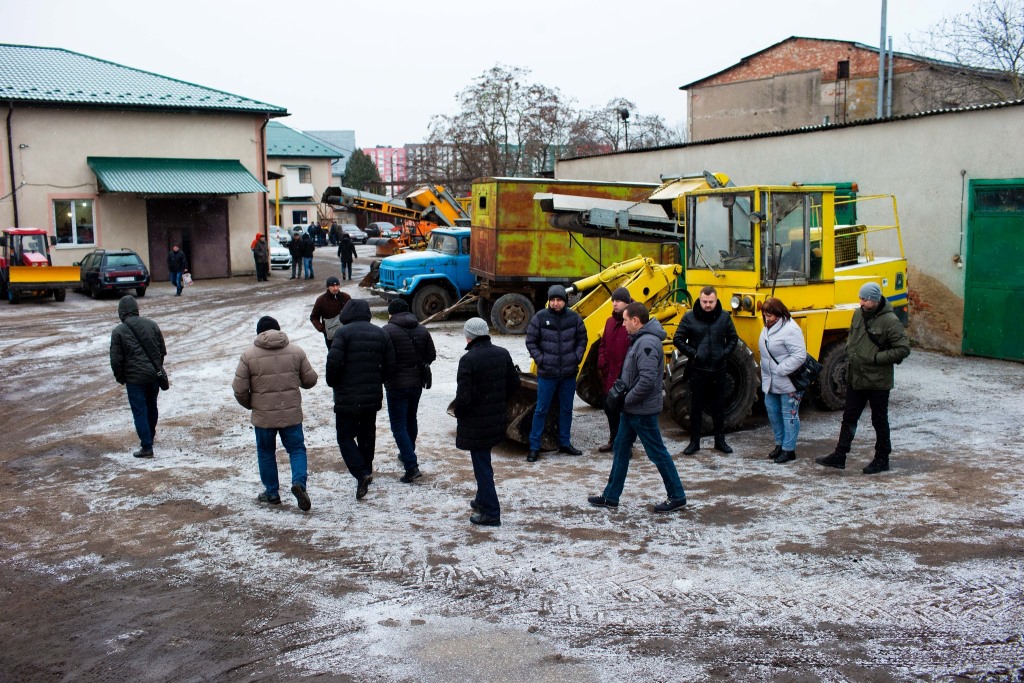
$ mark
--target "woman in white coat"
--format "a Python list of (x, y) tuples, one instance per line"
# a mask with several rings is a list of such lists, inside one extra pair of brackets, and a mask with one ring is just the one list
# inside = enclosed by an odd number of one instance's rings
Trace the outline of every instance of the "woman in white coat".
[(761, 309), (765, 325), (760, 335), (759, 342), (762, 388), (765, 398), (765, 406), (774, 435), (775, 447), (767, 457), (780, 465), (796, 459), (795, 449), (799, 430), (799, 408), (803, 393), (795, 389), (788, 376), (803, 365), (806, 357), (806, 346), (801, 328), (792, 318), (788, 308), (778, 299), (773, 297), (766, 300)]

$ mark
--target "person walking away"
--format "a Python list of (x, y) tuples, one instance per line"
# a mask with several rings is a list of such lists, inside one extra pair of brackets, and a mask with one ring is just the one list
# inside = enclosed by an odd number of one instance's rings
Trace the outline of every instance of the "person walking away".
[(289, 242), (288, 249), (291, 256), (291, 275), (290, 279), (298, 279), (302, 272), (302, 238), (301, 234), (295, 234)]
[(316, 246), (313, 236), (306, 235), (302, 242), (302, 257), (305, 279), (314, 279), (313, 266), (313, 258)]
[(868, 282), (859, 290), (860, 308), (854, 312), (846, 348), (848, 359), (846, 401), (837, 446), (831, 454), (816, 459), (817, 464), (838, 469), (844, 469), (860, 417), (866, 405), (870, 404), (872, 424), (876, 434), (874, 458), (862, 471), (868, 475), (887, 471), (892, 448), (888, 415), (889, 396), (894, 384), (894, 365), (901, 363), (910, 353), (910, 344), (902, 324), (876, 282)]
[(188, 263), (186, 255), (180, 249), (179, 245), (175, 244), (172, 248), (168, 255), (168, 263), (169, 277), (171, 284), (176, 287), (176, 292), (175, 296), (180, 296), (184, 286), (183, 279), (184, 272), (188, 271)]
[(337, 246), (338, 242), (338, 234), (340, 230), (336, 223), (332, 223), (329, 229), (328, 233), (330, 246)]
[(232, 390), (238, 403), (251, 412), (251, 419), (255, 432), (259, 474), (264, 490), (257, 498), (260, 503), (281, 504), (276, 455), (276, 444), (278, 435), (289, 457), (291, 472), (291, 490), (301, 510), (307, 511), (312, 507), (307, 491), (307, 454), (304, 442), (301, 389), (310, 389), (316, 385), (318, 376), (311, 366), (305, 353), (299, 346), (291, 343), (276, 319), (266, 315), (257, 322), (255, 340), (252, 346), (242, 353), (232, 383)]
[(726, 454), (732, 453), (733, 449), (727, 444), (724, 434), (724, 412), (725, 372), (726, 360), (734, 351), (738, 343), (738, 337), (730, 314), (723, 310), (714, 287), (705, 285), (699, 296), (699, 305), (685, 314), (673, 338), (674, 345), (688, 360), (685, 371), (690, 385), (690, 442), (683, 452), (687, 456), (699, 451), (704, 409), (706, 405), (712, 418), (715, 435), (714, 448)]
[(334, 334), (340, 319), (340, 315), (346, 304), (351, 300), (351, 296), (340, 289), (340, 282), (337, 277), (331, 276), (326, 279), (326, 291), (315, 300), (309, 319), (313, 326), (323, 334), (327, 349), (330, 349)]
[(405, 470), (400, 482), (409, 483), (421, 476), (415, 449), (418, 432), (417, 410), (430, 371), (429, 366), (436, 358), (436, 352), (431, 335), (409, 310), (408, 304), (403, 299), (394, 299), (389, 304), (388, 309), (390, 320), (382, 329), (389, 334), (395, 353), (395, 370), (392, 378), (384, 385), (391, 430), (399, 451), (398, 457)]
[(337, 252), (340, 262), (342, 277), (346, 280), (352, 280), (352, 266), (357, 254), (354, 242), (348, 233), (342, 233), (339, 243)]
[(472, 524), (490, 526), (501, 526), (500, 507), (495, 487), (490, 449), (504, 440), (508, 422), (507, 406), (512, 394), (520, 385), (519, 374), (508, 351), (502, 347), (492, 344), (487, 324), (482, 318), (474, 317), (465, 323), (466, 352), (460, 359), (457, 372), (457, 385), (454, 410), (457, 421), (456, 448), (470, 452), (477, 488), (476, 496), (469, 502), (473, 512), (470, 518)]
[(779, 298), (767, 298), (762, 307), (764, 325), (759, 338), (761, 375), (765, 406), (774, 437), (774, 448), (767, 457), (780, 465), (796, 459), (795, 449), (800, 427), (799, 410), (803, 392), (797, 390), (788, 376), (803, 366), (807, 353), (803, 333), (798, 323), (793, 320), (788, 309)]
[(158, 397), (159, 393), (158, 372), (162, 370), (167, 351), (160, 328), (154, 321), (140, 316), (136, 298), (126, 294), (118, 303), (118, 313), (121, 323), (115, 327), (111, 334), (110, 363), (116, 381), (125, 386), (126, 392), (136, 431), (140, 440), (140, 448), (132, 454), (138, 458), (150, 458), (154, 456), (153, 446), (158, 419)]
[(260, 234), (253, 250), (256, 268), (257, 281), (267, 281), (269, 268), (269, 249), (265, 235)]
[[(598, 349), (598, 370), (602, 388), (602, 398), (607, 395), (615, 381), (619, 378), (624, 360), (629, 348), (628, 333), (623, 324), (623, 312), (632, 300), (627, 289), (622, 286), (612, 292), (612, 315), (607, 319)], [(606, 404), (604, 409), (609, 423), (609, 441), (597, 450), (602, 453), (611, 452), (617, 432), (620, 413), (616, 411), (610, 411)]]
[(372, 323), (369, 303), (363, 299), (351, 299), (341, 312), (342, 327), (336, 332), (327, 357), (325, 374), (327, 383), (333, 390), (337, 438), (341, 454), (349, 471), (357, 482), (356, 499), (363, 499), (372, 480), (372, 466), (375, 448), (376, 416), (383, 406), (383, 383), (392, 376), (395, 365), (395, 356), (390, 336)]
[(623, 312), (623, 324), (629, 334), (630, 348), (624, 361), (621, 378), (628, 388), (615, 442), (612, 467), (607, 484), (601, 496), (588, 496), (588, 502), (595, 507), (617, 508), (627, 475), (634, 442), (639, 437), (648, 457), (658, 469), (667, 493), (667, 501), (654, 505), (653, 510), (660, 513), (672, 512), (686, 505), (686, 496), (676, 468), (660, 434), (659, 416), (664, 404), (663, 391), (664, 354), (662, 343), (667, 335), (659, 320), (650, 318), (649, 312), (642, 302), (631, 302)]
[(544, 426), (553, 399), (557, 400), (559, 405), (558, 436), (559, 452), (577, 456), (583, 453), (571, 444), (572, 407), (576, 388), (576, 378), (588, 341), (586, 327), (581, 317), (574, 311), (566, 307), (567, 297), (565, 287), (555, 284), (548, 289), (548, 307), (538, 312), (529, 322), (526, 338), (527, 348), (537, 367), (538, 381), (537, 401), (532, 424), (527, 461), (534, 462), (538, 459)]

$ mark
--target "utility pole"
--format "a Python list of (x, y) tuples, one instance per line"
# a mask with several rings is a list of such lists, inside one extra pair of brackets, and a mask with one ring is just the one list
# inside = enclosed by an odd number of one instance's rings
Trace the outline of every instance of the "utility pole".
[(879, 51), (879, 60), (876, 117), (880, 119), (883, 118), (884, 111), (883, 107), (884, 101), (885, 65), (887, 22), (887, 0), (882, 0), (881, 7), (881, 21)]

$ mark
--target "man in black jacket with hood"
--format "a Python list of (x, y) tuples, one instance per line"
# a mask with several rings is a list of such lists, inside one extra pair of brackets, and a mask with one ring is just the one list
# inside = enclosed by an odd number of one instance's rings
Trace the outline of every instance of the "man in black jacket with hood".
[(391, 316), (389, 322), (382, 327), (388, 333), (395, 351), (396, 363), (394, 374), (386, 384), (386, 397), (391, 430), (399, 450), (399, 459), (406, 472), (401, 478), (402, 483), (410, 483), (421, 476), (415, 450), (418, 431), (417, 411), (429, 366), (436, 359), (436, 351), (430, 333), (409, 310), (408, 304), (403, 299), (394, 299), (389, 303), (388, 311)]
[(132, 454), (140, 458), (150, 458), (154, 456), (153, 445), (158, 417), (157, 401), (160, 389), (157, 376), (157, 364), (162, 369), (166, 348), (160, 329), (154, 321), (140, 316), (137, 301), (132, 295), (126, 295), (119, 301), (118, 312), (121, 323), (115, 327), (111, 335), (110, 362), (116, 381), (125, 386), (137, 433), (142, 446)]
[(682, 453), (689, 455), (699, 451), (705, 401), (712, 419), (715, 433), (714, 448), (726, 454), (734, 452), (725, 441), (723, 403), (726, 359), (732, 354), (738, 343), (738, 336), (730, 314), (723, 310), (714, 287), (705, 285), (699, 296), (698, 306), (686, 313), (673, 338), (674, 345), (688, 359), (686, 371), (690, 385), (690, 442)]
[(372, 323), (369, 305), (365, 299), (353, 299), (347, 303), (341, 313), (342, 326), (335, 334), (327, 358), (325, 375), (327, 384), (333, 388), (337, 437), (341, 454), (350, 472), (357, 481), (356, 499), (363, 499), (371, 482), (375, 445), (376, 417), (383, 404), (383, 385), (394, 373), (395, 355), (390, 336)]

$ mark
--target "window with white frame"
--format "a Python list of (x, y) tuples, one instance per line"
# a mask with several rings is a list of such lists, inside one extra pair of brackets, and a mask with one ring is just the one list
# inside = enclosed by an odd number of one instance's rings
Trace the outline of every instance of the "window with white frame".
[(72, 245), (91, 246), (95, 245), (94, 203), (92, 199), (60, 199), (53, 201), (54, 224), (57, 243), (61, 245)]
[(298, 167), (298, 175), (300, 183), (311, 183), (311, 169), (308, 167)]

